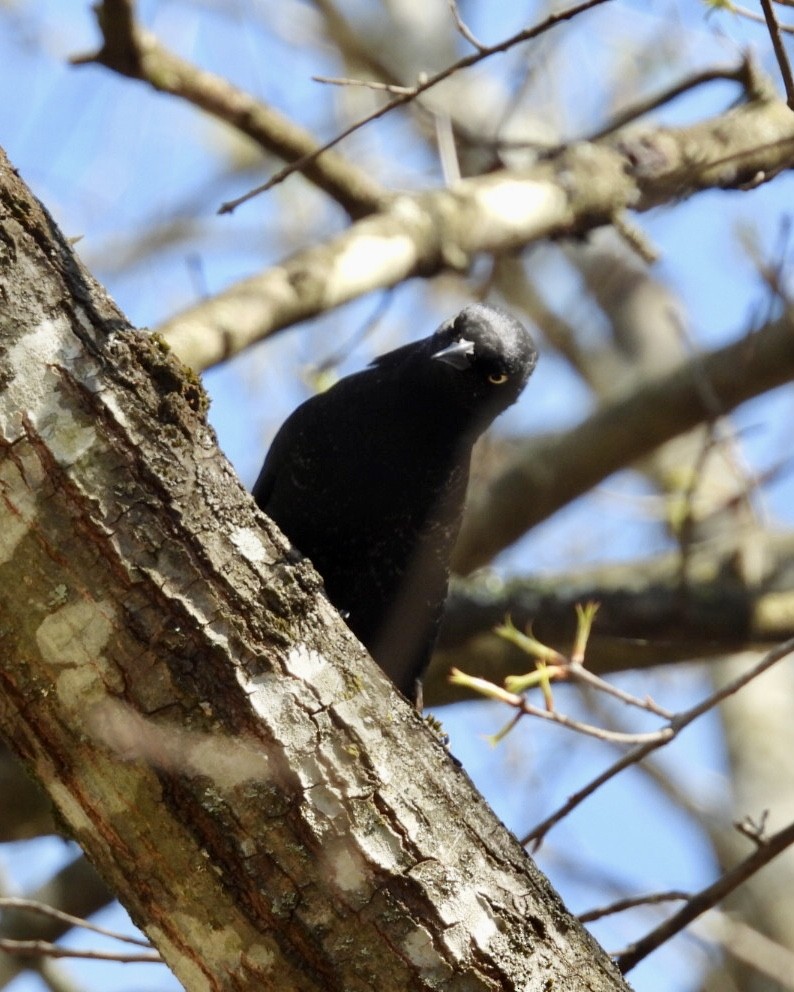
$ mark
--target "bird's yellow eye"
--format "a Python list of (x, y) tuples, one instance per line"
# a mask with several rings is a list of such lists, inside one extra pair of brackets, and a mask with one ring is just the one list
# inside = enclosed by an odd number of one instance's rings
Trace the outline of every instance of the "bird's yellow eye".
[(498, 385), (504, 384), (508, 379), (509, 377), (507, 373), (500, 373), (496, 372), (488, 375), (488, 380), (491, 384)]

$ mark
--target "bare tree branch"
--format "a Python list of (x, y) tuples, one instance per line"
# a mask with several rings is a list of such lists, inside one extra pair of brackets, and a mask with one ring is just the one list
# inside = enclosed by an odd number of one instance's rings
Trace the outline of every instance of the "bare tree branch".
[(757, 70), (751, 70), (748, 56), (741, 64), (735, 67), (714, 68), (695, 73), (655, 94), (633, 104), (615, 115), (601, 128), (588, 135), (587, 140), (598, 141), (620, 130), (630, 123), (673, 101), (678, 97), (702, 85), (719, 80), (732, 80), (741, 83), (749, 93), (757, 76)]
[[(532, 844), (536, 849), (549, 831), (606, 782), (630, 766), (638, 763), (649, 754), (668, 743), (684, 729), (710, 709), (714, 708), (729, 696), (736, 693), (767, 670), (794, 651), (794, 638), (769, 651), (750, 671), (738, 677), (690, 708), (675, 715), (666, 728), (668, 732), (655, 735), (654, 739), (634, 747), (615, 762), (606, 770), (569, 797), (565, 803), (523, 837), (521, 842), (525, 845)], [(749, 877), (752, 872), (747, 872), (742, 879)], [(789, 828), (794, 838), (794, 827)]]
[(758, 99), (716, 118), (683, 129), (651, 129), (620, 144), (574, 144), (522, 173), (502, 172), (461, 181), (454, 188), (399, 195), (377, 214), (364, 218), (330, 241), (302, 251), (270, 270), (239, 283), (213, 298), (170, 319), (158, 329), (182, 359), (199, 371), (286, 327), (331, 309), (371, 291), (393, 286), (413, 276), (429, 277), (443, 271), (466, 269), (477, 252), (508, 252), (540, 239), (580, 234), (603, 225), (625, 209), (645, 210), (707, 188), (736, 188), (774, 174), (794, 162), (794, 120), (787, 104), (773, 98)]
[(492, 46), (484, 46), (475, 53), (462, 58), (455, 63), (419, 81), (406, 92), (398, 95), (381, 107), (355, 122), (319, 148), (275, 173), (268, 181), (243, 196), (221, 206), (221, 213), (229, 212), (254, 197), (271, 189), (282, 182), (295, 172), (302, 171), (314, 163), (317, 158), (363, 127), (393, 110), (411, 102), (431, 88), (455, 74), (496, 54), (500, 54), (517, 45), (536, 38), (556, 26), (610, 0), (584, 0), (570, 8), (550, 14), (542, 21)]
[(461, 16), (458, 4), (455, 0), (448, 0), (448, 5), (455, 22), (458, 31), (474, 48), (481, 52), (485, 51), (486, 47), (483, 43), (478, 40)]
[(709, 400), (703, 397), (702, 382), (705, 377), (725, 414), (747, 400), (794, 378), (794, 348), (791, 343), (794, 313), (788, 312), (779, 320), (727, 346), (699, 356), (664, 376), (642, 384), (628, 395), (607, 405), (568, 433), (532, 438), (520, 444), (511, 460), (470, 505), (454, 558), (456, 570), (465, 573), (482, 565), (536, 524), (613, 473), (655, 450), (661, 444), (715, 416)]
[(611, 904), (578, 914), (578, 919), (584, 923), (594, 922), (606, 916), (643, 906), (658, 905), (670, 901), (687, 900), (691, 898), (690, 893), (677, 890), (653, 893), (649, 895), (628, 897), (617, 900)]
[(794, 843), (794, 823), (767, 839), (746, 859), (689, 900), (680, 910), (658, 927), (617, 956), (617, 963), (622, 973), (626, 974), (647, 956), (683, 929), (699, 916), (717, 904), (741, 884)]
[[(26, 901), (48, 906), (55, 910), (52, 915), (32, 919), (30, 913), (8, 908), (3, 912), (0, 927), (0, 938), (12, 941), (41, 941), (47, 943), (54, 942), (72, 927), (71, 919), (82, 919), (98, 911), (112, 900), (113, 895), (92, 866), (82, 857), (76, 857), (44, 883), (26, 894)], [(0, 955), (0, 988), (4, 988), (25, 968), (29, 966), (29, 961), (9, 953)]]
[[(123, 942), (137, 945), (141, 947), (151, 948), (151, 944), (146, 940), (108, 929), (94, 924), (83, 918), (70, 914), (37, 900), (13, 897), (0, 897), (0, 909), (22, 911), (39, 915), (66, 925), (69, 928), (79, 928)], [(20, 940), (12, 943), (25, 943)]]
[(112, 961), (120, 963), (143, 963), (164, 964), (163, 960), (157, 951), (117, 952), (93, 950), (79, 950), (38, 940), (13, 940), (0, 937), (0, 950), (17, 957), (41, 957)]
[[(94, 9), (103, 35), (103, 47), (97, 52), (72, 58), (74, 65), (98, 63), (123, 75), (146, 82), (158, 91), (180, 97), (250, 137), (265, 150), (288, 161), (303, 160), (317, 149), (317, 142), (310, 134), (274, 109), (235, 87), (224, 78), (199, 69), (165, 49), (154, 35), (140, 28), (134, 20), (134, 6), (130, 0), (105, 0)], [(311, 159), (301, 170), (307, 178), (341, 205), (352, 218), (367, 215), (382, 206), (388, 196), (367, 173), (335, 153)]]
[(778, 21), (772, 0), (760, 0), (765, 20), (784, 83), (787, 96), (788, 105), (794, 110), (794, 77), (781, 34), (781, 27)]

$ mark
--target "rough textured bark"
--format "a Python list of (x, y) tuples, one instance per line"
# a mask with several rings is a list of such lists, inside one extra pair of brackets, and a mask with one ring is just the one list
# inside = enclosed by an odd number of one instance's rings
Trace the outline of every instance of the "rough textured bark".
[(609, 989), (626, 988), (607, 957), (567, 913), (558, 898), (413, 710), (397, 697), (321, 595), (319, 581), (307, 563), (293, 561), (286, 544), (238, 484), (204, 419), (205, 394), (158, 340), (132, 331), (113, 303), (82, 269), (48, 217), (3, 159), (0, 163), (2, 390), (0, 394), (0, 733), (49, 793), (60, 820), (77, 839), (188, 989)]

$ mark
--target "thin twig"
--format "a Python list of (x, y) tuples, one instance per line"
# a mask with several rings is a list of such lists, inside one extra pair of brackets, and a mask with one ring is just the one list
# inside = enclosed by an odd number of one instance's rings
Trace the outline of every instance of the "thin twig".
[(641, 699), (623, 690), (589, 671), (585, 666), (573, 664), (569, 668), (569, 678), (583, 683), (595, 689), (613, 697), (628, 705), (641, 709), (668, 720), (672, 720), (674, 715), (672, 712), (659, 705), (649, 697)]
[[(450, 683), (463, 686), (485, 697), (502, 703), (515, 709), (516, 713), (507, 726), (493, 736), (492, 741), (499, 742), (514, 727), (523, 715), (534, 716), (597, 739), (619, 744), (650, 745), (658, 746), (675, 735), (669, 726), (647, 733), (612, 731), (576, 720), (561, 713), (550, 707), (542, 708), (529, 703), (524, 694), (500, 686), (485, 679), (463, 673), (459, 669), (451, 668), (449, 678)], [(547, 680), (564, 677), (569, 666), (545, 666), (540, 670)]]
[(471, 30), (462, 19), (456, 0), (448, 0), (448, 5), (456, 24), (457, 29), (462, 36), (474, 47), (481, 52), (486, 51), (486, 46), (478, 40)]
[(744, 82), (747, 75), (747, 64), (743, 61), (739, 66), (708, 69), (694, 74), (648, 98), (639, 101), (614, 116), (609, 122), (596, 132), (590, 134), (585, 140), (598, 141), (620, 129), (635, 120), (666, 104), (690, 90), (707, 83), (718, 80), (726, 80)]
[(114, 961), (121, 963), (151, 963), (160, 964), (164, 963), (160, 955), (156, 951), (132, 953), (116, 953), (93, 950), (83, 951), (54, 944), (47, 941), (37, 940), (16, 940), (4, 938), (0, 938), (0, 950), (15, 956), (36, 957), (67, 958)]
[(733, 826), (739, 832), (752, 841), (755, 845), (760, 845), (766, 842), (766, 824), (769, 814), (769, 810), (765, 808), (762, 812), (757, 823), (751, 816), (746, 815), (743, 820), (734, 822)]
[(0, 897), (0, 909), (11, 909), (21, 911), (27, 911), (48, 917), (67, 924), (71, 927), (80, 928), (124, 942), (151, 949), (151, 943), (145, 939), (123, 934), (94, 924), (80, 917), (74, 916), (47, 904), (34, 900), (12, 897)]
[(704, 912), (714, 906), (771, 860), (794, 843), (794, 822), (771, 837), (748, 857), (707, 887), (689, 899), (685, 906), (662, 924), (616, 957), (617, 966), (624, 975), (653, 951), (671, 938)]
[(476, 64), (493, 55), (503, 53), (516, 45), (533, 39), (561, 23), (611, 0), (584, 0), (572, 7), (551, 14), (542, 21), (493, 46), (487, 46), (430, 76), (420, 81), (406, 93), (398, 95), (381, 107), (362, 117), (321, 146), (291, 162), (273, 174), (269, 180), (240, 197), (225, 203), (218, 209), (221, 214), (232, 212), (238, 206), (278, 185), (295, 172), (302, 171), (324, 153), (366, 125), (388, 113), (392, 110), (407, 103), (457, 72)]
[(772, 0), (761, 0), (761, 6), (784, 83), (787, 97), (787, 105), (794, 110), (794, 77), (781, 35), (781, 29), (774, 8)]
[[(766, 24), (766, 20), (764, 16), (737, 4), (730, 4), (727, 8), (730, 12), (757, 23)], [(784, 24), (778, 23), (779, 31), (787, 33), (794, 33), (794, 25)], [(785, 0), (776, 0), (781, 4)]]
[(691, 899), (691, 893), (680, 890), (670, 890), (670, 891), (654, 893), (642, 896), (628, 897), (617, 900), (607, 906), (599, 907), (576, 916), (579, 922), (585, 924), (601, 919), (607, 916), (644, 906), (661, 904), (666, 902), (687, 900)]
[(315, 82), (336, 86), (353, 87), (362, 87), (377, 91), (383, 91), (398, 95), (406, 95), (411, 96), (415, 95), (416, 89), (415, 85), (410, 87), (378, 81), (347, 77), (332, 77), (315, 75), (310, 78)]
[[(641, 699), (609, 683), (589, 671), (584, 664), (585, 653), (598, 605), (593, 601), (584, 606), (577, 604), (576, 609), (578, 617), (575, 639), (569, 658), (535, 639), (529, 627), (525, 633), (517, 629), (509, 618), (493, 632), (536, 660), (537, 667), (535, 672), (520, 676), (508, 676), (504, 682), (505, 691), (512, 694), (510, 705), (524, 704), (526, 689), (549, 682), (553, 679), (578, 681), (615, 698), (626, 704), (672, 721), (674, 713), (659, 706), (649, 697)], [(459, 684), (465, 684), (466, 676), (459, 676), (454, 680)], [(635, 737), (634, 743), (638, 743), (641, 738)]]
[(693, 707), (676, 715), (664, 730), (668, 732), (666, 739), (650, 740), (630, 750), (589, 783), (569, 797), (567, 801), (520, 840), (523, 845), (532, 844), (535, 851), (547, 833), (566, 816), (605, 783), (624, 769), (633, 765), (676, 736), (696, 719), (742, 688), (769, 668), (794, 651), (794, 637), (766, 653), (757, 665)]
[[(521, 839), (522, 845), (532, 845), (532, 851), (537, 850), (548, 832), (586, 799), (593, 794), (604, 784), (626, 768), (636, 764), (667, 741), (645, 743), (629, 751), (598, 776), (570, 796), (566, 802)], [(668, 741), (674, 737), (670, 733)]]
[(674, 737), (674, 732), (668, 727), (645, 733), (639, 733), (615, 731), (581, 722), (556, 711), (541, 708), (527, 702), (523, 697), (519, 697), (521, 701), (520, 711), (525, 714), (537, 717), (560, 725), (603, 741), (620, 744), (632, 744), (644, 747), (650, 745), (656, 748)]

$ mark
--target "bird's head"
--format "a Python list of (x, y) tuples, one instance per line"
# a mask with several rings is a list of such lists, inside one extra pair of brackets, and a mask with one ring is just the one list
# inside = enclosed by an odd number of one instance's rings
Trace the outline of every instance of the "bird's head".
[(537, 350), (529, 333), (520, 322), (506, 312), (482, 304), (473, 304), (463, 309), (453, 318), (443, 324), (429, 340), (433, 379), (438, 385), (439, 393), (450, 398), (470, 420), (473, 429), (482, 430), (497, 416), (517, 400), (537, 362)]

